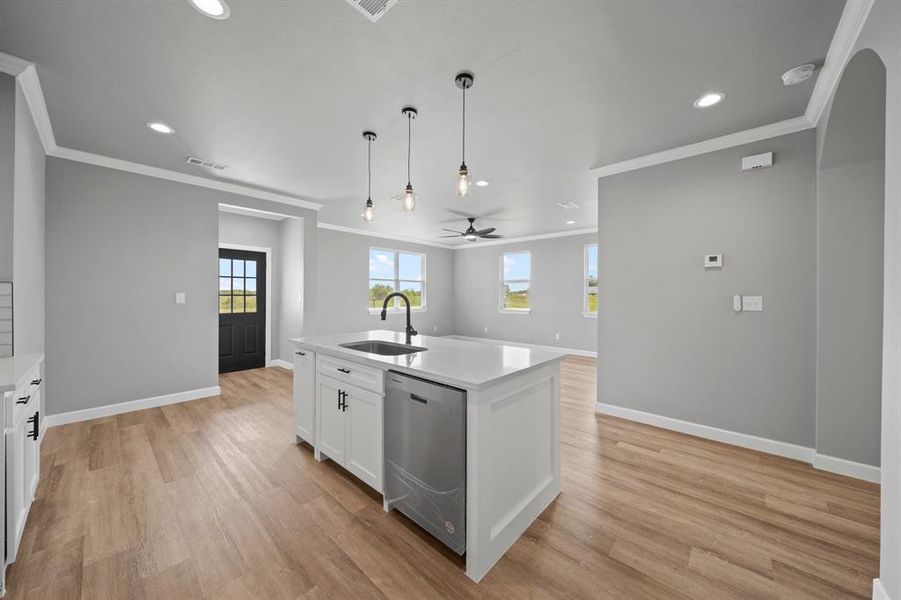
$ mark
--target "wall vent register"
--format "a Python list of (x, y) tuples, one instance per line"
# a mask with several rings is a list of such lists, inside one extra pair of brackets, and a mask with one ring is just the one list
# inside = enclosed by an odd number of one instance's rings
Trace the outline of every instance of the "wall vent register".
[(397, 3), (397, 0), (346, 0), (350, 4), (374, 23), (378, 21), (385, 13)]
[(222, 171), (226, 169), (228, 166), (222, 163), (217, 163), (213, 161), (206, 160), (191, 156), (186, 158), (186, 162), (191, 165), (198, 166), (211, 169), (213, 170)]

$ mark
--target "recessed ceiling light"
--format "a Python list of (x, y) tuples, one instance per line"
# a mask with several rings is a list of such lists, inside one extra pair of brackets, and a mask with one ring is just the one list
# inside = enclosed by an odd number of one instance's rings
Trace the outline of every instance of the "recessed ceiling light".
[(193, 7), (201, 13), (209, 17), (216, 19), (223, 20), (228, 18), (230, 14), (230, 9), (224, 0), (189, 0)]
[(564, 222), (568, 225), (576, 224), (574, 223), (577, 221), (572, 220), (568, 220)]
[(707, 92), (699, 98), (693, 104), (695, 108), (706, 108), (717, 104), (725, 98), (725, 94), (720, 92)]
[(162, 122), (157, 122), (153, 121), (146, 124), (152, 130), (158, 133), (165, 134), (171, 134), (175, 132), (175, 129), (168, 125)]
[(490, 185), (489, 181), (483, 180), (479, 180), (475, 182), (475, 186), (484, 187)]

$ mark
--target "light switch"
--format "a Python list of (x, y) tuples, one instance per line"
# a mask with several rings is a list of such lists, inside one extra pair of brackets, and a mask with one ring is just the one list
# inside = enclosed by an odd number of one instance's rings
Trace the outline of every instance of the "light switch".
[(763, 311), (763, 296), (742, 296), (742, 305), (743, 311), (759, 312)]
[(176, 304), (185, 304), (186, 302), (186, 294), (182, 292), (177, 292), (175, 295), (175, 300)]

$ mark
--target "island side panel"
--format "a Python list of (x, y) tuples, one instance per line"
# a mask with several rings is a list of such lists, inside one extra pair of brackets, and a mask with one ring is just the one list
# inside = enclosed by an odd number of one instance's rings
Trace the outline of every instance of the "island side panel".
[(466, 575), (478, 582), (559, 494), (561, 489), (560, 454), (559, 361), (487, 388), (467, 392), (467, 540)]

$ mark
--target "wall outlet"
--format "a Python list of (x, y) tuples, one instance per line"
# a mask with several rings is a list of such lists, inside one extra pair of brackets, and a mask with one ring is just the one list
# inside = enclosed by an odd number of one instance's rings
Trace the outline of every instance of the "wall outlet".
[(483, 330), (486, 335), (489, 331), (488, 326), (484, 326), (484, 329)]
[(175, 300), (176, 304), (185, 304), (186, 302), (186, 294), (182, 292), (177, 292), (175, 295)]
[(437, 332), (438, 331), (438, 327), (439, 326), (435, 325), (433, 327), (433, 332)]
[(560, 334), (558, 333), (555, 334), (555, 338), (558, 342), (560, 339)]
[(763, 312), (763, 296), (742, 296), (742, 307), (743, 311), (748, 312)]

